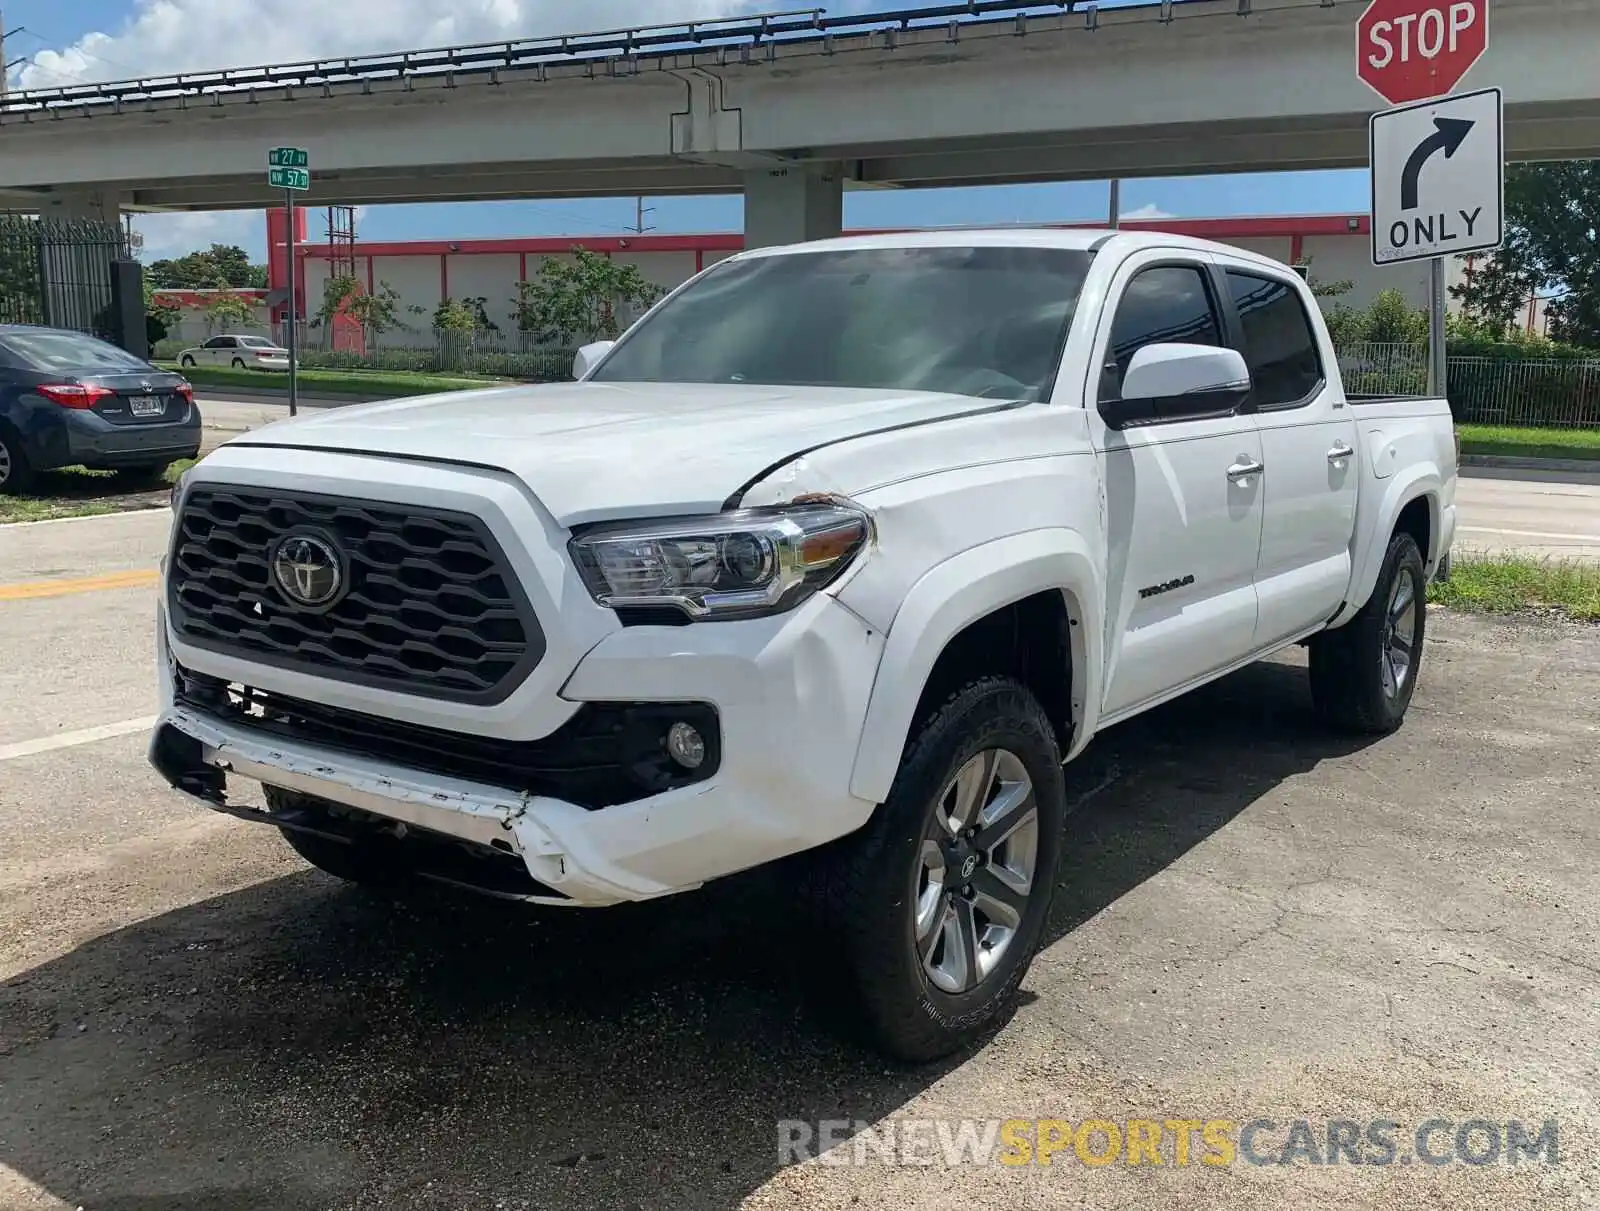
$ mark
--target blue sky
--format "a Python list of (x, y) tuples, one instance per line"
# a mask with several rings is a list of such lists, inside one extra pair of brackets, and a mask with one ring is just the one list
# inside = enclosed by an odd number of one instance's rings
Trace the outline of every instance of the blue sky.
[[(333, 6), (352, 19), (329, 24), (327, 0), (277, 0), (265, 8), (249, 0), (2, 0), (6, 30), (24, 27), (6, 45), (6, 60), (46, 55), (30, 69), (28, 83), (39, 86), (130, 76), (169, 69), (175, 59), (226, 56), (232, 65), (257, 61), (265, 53), (247, 39), (222, 36), (238, 22), (272, 21), (287, 57), (350, 53), (400, 44), (417, 46), (503, 35), (596, 28), (595, 0), (345, 0)], [(1122, 212), (1197, 217), (1366, 211), (1366, 173), (1353, 171), (1123, 181)], [(851, 226), (935, 225), (1093, 220), (1107, 214), (1107, 184), (1083, 182), (976, 189), (853, 192), (846, 197), (846, 223)], [(636, 221), (633, 198), (367, 207), (359, 217), (359, 237), (372, 240), (620, 233)], [(217, 240), (240, 243), (256, 258), (264, 257), (264, 225), (259, 214), (235, 213), (207, 216), (162, 216), (140, 220), (149, 255), (170, 255)], [(662, 232), (736, 230), (743, 224), (739, 198), (651, 198), (645, 224)], [(714, 9), (720, 0), (615, 0), (623, 11), (658, 20)], [(845, 0), (827, 5), (829, 13), (912, 7), (912, 0)], [(208, 27), (220, 36), (214, 51), (206, 44)], [(385, 19), (362, 21), (359, 8)], [(785, 8), (774, 0), (747, 8)]]

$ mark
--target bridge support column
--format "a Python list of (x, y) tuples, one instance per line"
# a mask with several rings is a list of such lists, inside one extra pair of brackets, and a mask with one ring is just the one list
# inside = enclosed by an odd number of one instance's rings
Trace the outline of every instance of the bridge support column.
[(744, 219), (745, 247), (756, 248), (836, 237), (842, 233), (843, 207), (843, 177), (837, 170), (797, 165), (790, 167), (749, 171), (745, 177), (744, 194), (745, 214)]
[(63, 220), (92, 220), (120, 224), (123, 195), (118, 190), (77, 190), (50, 195), (40, 206), (41, 218)]

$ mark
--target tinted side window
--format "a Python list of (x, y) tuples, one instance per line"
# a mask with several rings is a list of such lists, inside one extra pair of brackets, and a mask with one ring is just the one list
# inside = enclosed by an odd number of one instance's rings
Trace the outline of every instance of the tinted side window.
[(1324, 377), (1314, 330), (1298, 292), (1286, 283), (1241, 272), (1229, 270), (1227, 276), (1230, 293), (1241, 319), (1245, 343), (1244, 353), (1249, 367), (1258, 407), (1267, 408), (1299, 404), (1322, 384)]
[(202, 348), (213, 349), (226, 347), (227, 343), (226, 338), (215, 337), (204, 342)]
[(1162, 343), (1184, 343), (1221, 346), (1221, 324), (1205, 277), (1198, 267), (1168, 265), (1142, 270), (1132, 278), (1117, 306), (1102, 380), (1101, 399), (1107, 401), (1119, 400), (1121, 381), (1135, 353), (1146, 345)]

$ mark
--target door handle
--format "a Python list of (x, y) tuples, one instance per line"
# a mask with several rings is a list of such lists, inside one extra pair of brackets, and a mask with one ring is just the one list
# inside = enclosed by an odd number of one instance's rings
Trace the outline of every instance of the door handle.
[(1328, 451), (1328, 461), (1335, 464), (1339, 463), (1351, 457), (1354, 452), (1350, 446), (1340, 442)]
[(1264, 471), (1264, 465), (1258, 461), (1232, 464), (1227, 470), (1227, 475), (1230, 481), (1237, 482), (1248, 478)]

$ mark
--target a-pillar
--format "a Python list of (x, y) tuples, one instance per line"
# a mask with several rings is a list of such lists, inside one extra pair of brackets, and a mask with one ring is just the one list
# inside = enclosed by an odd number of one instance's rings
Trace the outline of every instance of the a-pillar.
[(843, 217), (843, 179), (837, 170), (826, 170), (811, 166), (795, 166), (781, 169), (752, 171), (746, 175), (744, 187), (744, 217), (745, 247), (752, 248), (788, 244), (835, 237), (841, 234)]

